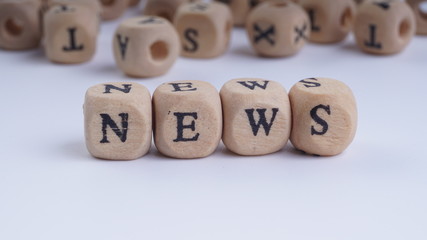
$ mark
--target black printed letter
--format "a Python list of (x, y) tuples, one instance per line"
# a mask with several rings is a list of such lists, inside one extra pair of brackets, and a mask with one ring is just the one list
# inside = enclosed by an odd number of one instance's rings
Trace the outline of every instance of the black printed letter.
[(122, 60), (125, 60), (126, 53), (129, 40), (130, 39), (126, 36), (123, 41), (123, 37), (119, 34), (116, 35), (118, 42), (119, 46), (121, 55), (122, 56)]
[(257, 87), (262, 88), (264, 90), (266, 89), (269, 82), (270, 81), (262, 81), (265, 83), (262, 85), (257, 82), (259, 81), (240, 81), (237, 83), (239, 83), (245, 87), (251, 89), (249, 90), (253, 90)]
[(125, 143), (127, 139), (128, 121), (128, 113), (120, 113), (119, 116), (120, 116), (122, 120), (121, 121), (122, 131), (118, 128), (117, 124), (111, 119), (110, 115), (106, 114), (100, 114), (100, 115), (102, 119), (102, 131), (103, 137), (100, 143), (109, 143), (107, 136), (107, 126), (111, 126), (110, 127), (116, 135), (120, 138), (121, 142)]
[(124, 93), (129, 93), (131, 89), (132, 85), (130, 84), (123, 84), (121, 85), (125, 88), (120, 88), (116, 86), (109, 84), (105, 84), (105, 89), (104, 94), (108, 94), (111, 93), (111, 89), (112, 89), (123, 92)]
[(257, 136), (259, 129), (262, 125), (264, 129), (267, 136), (268, 136), (271, 128), (275, 119), (276, 115), (279, 110), (278, 108), (273, 108), (272, 111), (273, 113), (269, 124), (266, 119), (265, 113), (267, 109), (256, 109), (257, 113), (258, 113), (259, 117), (258, 123), (255, 123), (254, 113), (255, 109), (245, 109), (249, 122), (251, 126), (252, 130), (254, 136)]
[[(317, 82), (313, 82), (315, 81), (319, 81), (315, 78), (310, 78), (302, 80), (299, 82), (304, 83), (304, 85), (306, 88), (319, 87), (321, 86), (321, 84)], [(313, 81), (308, 81), (311, 80)]]
[(69, 36), (69, 40), (70, 46), (65, 46), (63, 47), (63, 51), (80, 51), (84, 49), (84, 48), (83, 44), (77, 45), (76, 42), (75, 37), (75, 33), (77, 29), (75, 28), (69, 28), (68, 30)]
[(192, 131), (195, 131), (195, 123), (194, 119), (189, 125), (184, 125), (184, 118), (188, 116), (193, 118), (197, 121), (198, 116), (196, 112), (192, 112), (186, 113), (175, 112), (174, 114), (177, 118), (177, 138), (172, 141), (176, 142), (180, 142), (197, 141), (198, 139), (200, 134), (198, 133), (191, 138), (184, 138), (184, 132), (183, 134), (184, 129), (188, 128)]
[(308, 13), (310, 19), (311, 25), (311, 31), (315, 32), (319, 32), (320, 30), (320, 26), (316, 26), (315, 19), (316, 21), (315, 13), (314, 9), (310, 9), (309, 8)]
[(189, 28), (191, 29), (187, 29), (184, 34), (186, 39), (191, 43), (191, 47), (189, 47), (186, 45), (184, 46), (184, 50), (188, 52), (196, 52), (198, 49), (198, 44), (195, 38), (198, 36), (198, 31), (195, 29)]
[(328, 130), (328, 123), (324, 120), (318, 116), (317, 112), (320, 108), (321, 109), (325, 110), (328, 115), (331, 115), (330, 106), (320, 105), (319, 105), (315, 107), (310, 111), (310, 114), (312, 118), (315, 122), (323, 127), (321, 131), (317, 131), (314, 127), (315, 126), (311, 126), (311, 135), (324, 135)]
[(186, 83), (169, 83), (169, 85), (173, 86), (174, 90), (171, 92), (188, 91), (196, 91), (197, 89), (198, 88), (193, 88), (192, 83), (190, 82)]
[(376, 25), (372, 24), (370, 26), (369, 24), (370, 35), (370, 39), (369, 41), (365, 41), (365, 46), (368, 47), (372, 48), (381, 49), (383, 44), (376, 42), (376, 32), (377, 28)]

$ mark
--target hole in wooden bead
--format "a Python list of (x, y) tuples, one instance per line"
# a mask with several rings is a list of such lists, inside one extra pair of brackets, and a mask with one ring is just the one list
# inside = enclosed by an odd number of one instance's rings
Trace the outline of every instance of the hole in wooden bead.
[(18, 36), (22, 33), (23, 29), (23, 28), (21, 23), (13, 19), (7, 19), (5, 23), (5, 28), (8, 34), (14, 36)]
[(150, 46), (150, 50), (151, 54), (153, 60), (157, 61), (161, 61), (167, 58), (168, 54), (168, 46), (165, 42), (161, 41), (157, 41)]
[(351, 8), (346, 8), (341, 17), (341, 26), (346, 29), (349, 29), (351, 27), (353, 19), (352, 11)]
[(410, 21), (407, 19), (403, 20), (400, 24), (399, 29), (399, 35), (401, 38), (405, 38), (409, 35), (410, 31)]
[(102, 5), (105, 6), (112, 6), (114, 4), (115, 0), (101, 0)]
[(419, 6), (419, 12), (421, 17), (427, 20), (427, 1), (424, 1), (420, 3)]

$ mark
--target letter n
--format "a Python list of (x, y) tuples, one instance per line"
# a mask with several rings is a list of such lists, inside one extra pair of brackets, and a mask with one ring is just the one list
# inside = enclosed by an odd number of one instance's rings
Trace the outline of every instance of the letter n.
[(107, 132), (107, 127), (110, 127), (112, 130), (123, 143), (126, 142), (127, 138), (128, 124), (128, 117), (129, 117), (128, 113), (120, 113), (119, 115), (121, 118), (121, 129), (117, 126), (116, 122), (111, 118), (109, 114), (100, 114), (100, 115), (102, 119), (102, 131), (103, 137), (100, 143), (110, 143), (108, 139)]

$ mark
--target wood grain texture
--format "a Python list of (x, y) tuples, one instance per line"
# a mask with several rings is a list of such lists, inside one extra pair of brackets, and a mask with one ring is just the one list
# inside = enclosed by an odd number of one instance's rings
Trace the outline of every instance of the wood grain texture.
[(174, 24), (177, 30), (181, 40), (182, 48), (181, 55), (186, 57), (195, 58), (212, 58), (217, 57), (225, 53), (228, 48), (231, 36), (231, 31), (233, 25), (231, 11), (225, 4), (214, 2), (210, 3), (192, 3), (184, 4), (179, 7), (175, 17)]
[(416, 28), (416, 24), (414, 14), (412, 10), (407, 3), (399, 1), (391, 1), (387, 2), (371, 2), (362, 4), (359, 8), (355, 23), (354, 32), (357, 44), (359, 48), (368, 53), (377, 54), (394, 54), (403, 50), (409, 43), (415, 34)]
[(99, 27), (99, 19), (97, 15), (93, 13), (92, 9), (84, 5), (78, 4), (74, 4), (72, 5), (56, 5), (51, 7), (44, 15), (43, 21), (45, 54), (52, 62), (68, 64), (81, 63), (91, 60), (96, 50), (97, 38)]
[(35, 48), (39, 46), (42, 33), (41, 34), (40, 21), (40, 16), (41, 2), (38, 0), (2, 0), (0, 3), (0, 48), (11, 50), (22, 50)]
[(414, 14), (415, 14), (417, 30), (416, 33), (420, 35), (427, 35), (427, 13), (421, 9), (420, 4), (427, 2), (424, 0), (407, 0), (406, 2), (408, 3), (413, 10)]
[(259, 5), (249, 14), (246, 25), (246, 30), (253, 49), (259, 55), (267, 57), (282, 57), (296, 54), (305, 44), (310, 35), (310, 24), (308, 16), (300, 6), (291, 2), (273, 2), (269, 1)]

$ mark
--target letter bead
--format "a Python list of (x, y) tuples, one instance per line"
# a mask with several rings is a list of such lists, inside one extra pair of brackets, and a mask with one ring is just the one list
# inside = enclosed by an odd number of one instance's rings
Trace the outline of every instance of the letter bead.
[(147, 16), (143, 17), (138, 17), (127, 19), (120, 24), (113, 37), (113, 46), (114, 54), (117, 66), (126, 74), (133, 77), (152, 77), (161, 75), (167, 72), (172, 66), (176, 60), (179, 54), (179, 39), (177, 34), (171, 23), (169, 23), (166, 19), (154, 16)]
[(258, 4), (260, 0), (217, 0), (215, 1), (221, 2), (228, 5), (232, 13), (233, 17), (234, 25), (237, 26), (244, 26), (246, 22), (247, 17), (250, 11)]
[(291, 111), (289, 99), (286, 91), (279, 83), (269, 80), (246, 78), (230, 80), (222, 88), (220, 92), (223, 108), (224, 119), (223, 142), (228, 149), (233, 152), (242, 155), (262, 155), (272, 153), (278, 151), (284, 147), (288, 141), (291, 129)]
[(351, 89), (341, 82), (337, 80), (324, 78), (311, 78), (302, 80), (293, 86), (289, 94), (291, 104), (293, 123), (290, 139), (294, 147), (309, 154), (324, 156), (331, 156), (339, 154), (345, 150), (352, 141), (355, 135), (357, 126), (357, 111), (356, 102)]
[(57, 5), (53, 6), (45, 13), (43, 22), (45, 34), (45, 54), (51, 61), (59, 63), (80, 63), (88, 61), (92, 58), (96, 50), (96, 43), (99, 25), (99, 20), (97, 14), (93, 14), (93, 10), (82, 4), (74, 4), (70, 5)]
[(221, 101), (217, 90), (210, 83), (199, 81), (181, 81), (161, 84), (156, 90), (153, 95), (154, 121), (155, 121), (154, 132), (154, 138), (155, 144), (159, 152), (167, 156), (174, 158), (186, 158), (188, 159), (205, 157), (211, 154), (216, 150), (222, 135), (222, 116)]
[(2, 0), (0, 3), (0, 48), (11, 50), (21, 50), (34, 48), (39, 46), (41, 37), (40, 21), (39, 18), (41, 3), (39, 0), (23, 0), (19, 1), (13, 0)]
[(398, 1), (375, 1), (362, 4), (359, 8), (357, 16), (356, 16), (354, 33), (356, 41), (359, 48), (368, 53), (377, 54), (392, 54), (397, 53), (404, 49), (409, 43), (416, 31), (416, 26), (414, 14), (407, 3)]
[(427, 14), (426, 10), (422, 10), (421, 8), (421, 4), (427, 4), (427, 2), (424, 0), (407, 0), (407, 2), (411, 7), (412, 8), (415, 15), (416, 21), (417, 30), (417, 34), (422, 35), (427, 35)]
[(166, 19), (171, 22), (174, 20), (176, 12), (180, 5), (191, 2), (197, 2), (200, 0), (147, 0), (146, 4), (144, 8), (143, 13), (145, 15), (149, 15), (162, 17)]
[(181, 55), (186, 57), (199, 58), (213, 58), (223, 54), (228, 48), (233, 23), (230, 9), (225, 4), (216, 2), (211, 2), (209, 3), (192, 3), (184, 4), (179, 7), (175, 17), (174, 24), (177, 30), (181, 40), (182, 48)]
[(98, 84), (92, 87), (87, 90), (84, 104), (85, 130), (86, 145), (89, 151), (94, 157), (111, 160), (132, 160), (140, 157), (146, 154), (150, 148), (152, 137), (152, 114), (151, 99), (149, 91), (142, 85), (135, 83), (130, 83), (123, 82), (117, 83)]
[(311, 30), (310, 41), (318, 43), (332, 43), (339, 42), (345, 39), (345, 38), (352, 29), (354, 18), (356, 11), (356, 6), (353, 0), (300, 0), (299, 3), (308, 13), (311, 23)]
[(100, 0), (102, 9), (101, 16), (102, 20), (113, 20), (118, 18), (124, 14), (124, 13), (128, 8), (130, 4), (130, 0)]
[(53, 6), (60, 5), (75, 5), (75, 4), (79, 5), (83, 5), (88, 8), (89, 8), (98, 15), (101, 11), (101, 4), (99, 0), (44, 0), (44, 4), (46, 8), (49, 8)]
[(248, 16), (246, 27), (247, 33), (253, 48), (259, 55), (267, 57), (281, 57), (295, 54), (303, 47), (310, 34), (310, 25), (308, 16), (301, 7), (294, 3), (290, 2), (265, 2), (256, 7)]

